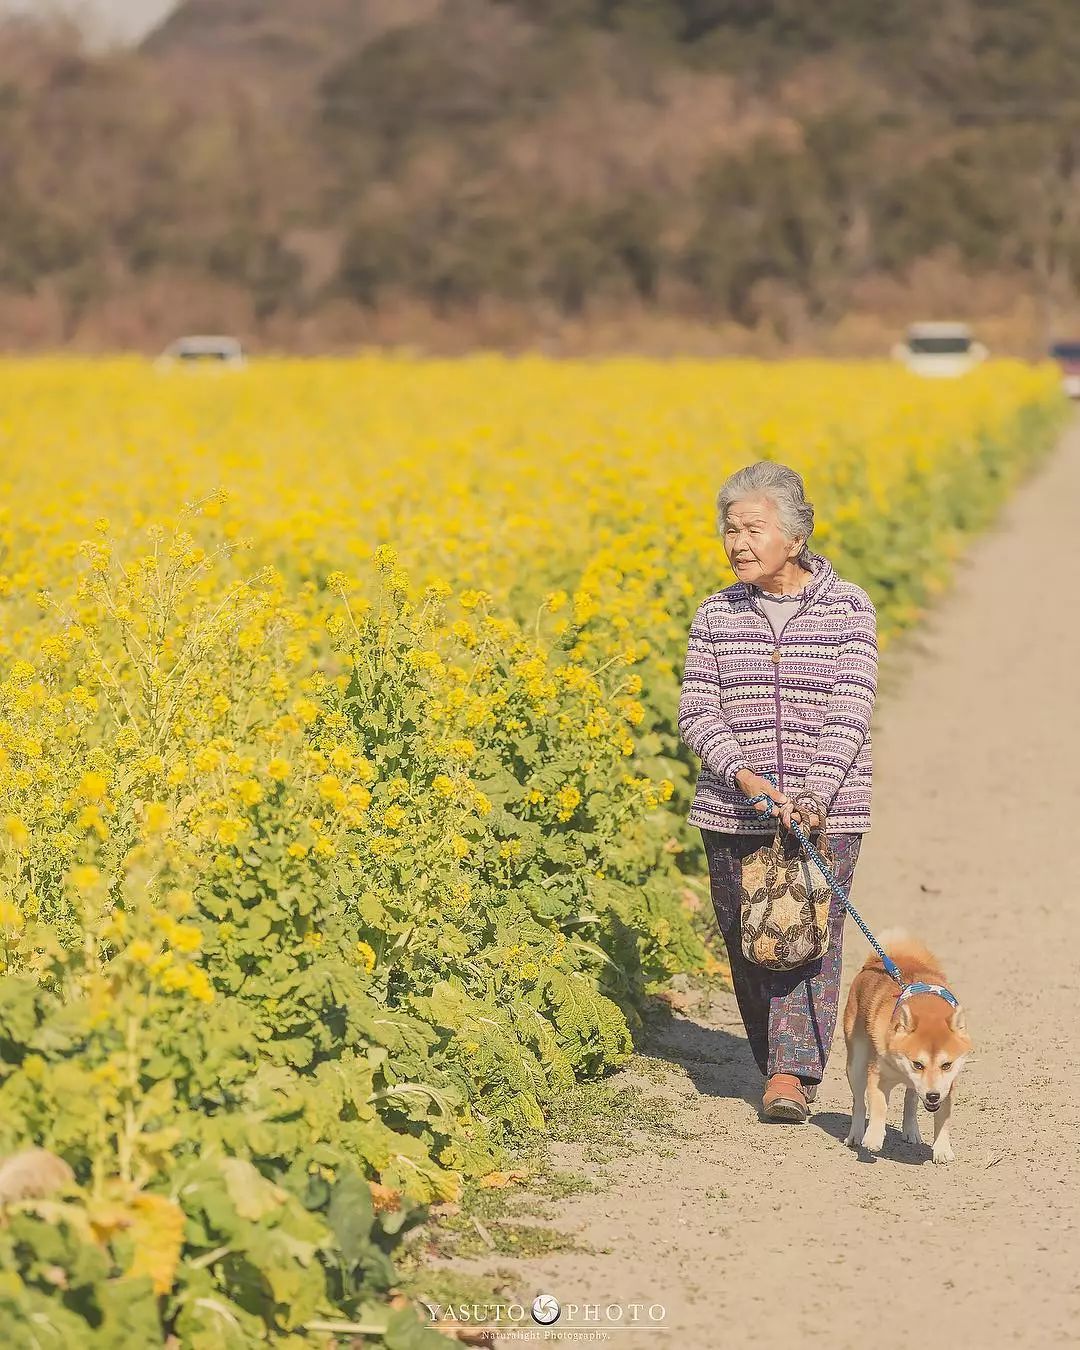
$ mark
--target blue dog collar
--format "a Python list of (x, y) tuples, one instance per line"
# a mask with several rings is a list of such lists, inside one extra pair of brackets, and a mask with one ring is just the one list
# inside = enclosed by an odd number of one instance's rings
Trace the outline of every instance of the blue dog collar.
[(954, 1008), (959, 1007), (958, 1001), (948, 989), (940, 985), (923, 982), (914, 982), (904, 986), (897, 998), (894, 1008), (894, 1015), (904, 999), (915, 994), (926, 993), (934, 993), (946, 1000)]

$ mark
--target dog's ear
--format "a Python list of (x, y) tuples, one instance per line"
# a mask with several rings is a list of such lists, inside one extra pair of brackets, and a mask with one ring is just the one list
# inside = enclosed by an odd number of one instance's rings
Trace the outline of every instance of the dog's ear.
[(964, 1010), (962, 1006), (957, 1006), (953, 1011), (949, 1023), (950, 1029), (957, 1032), (965, 1030), (966, 1023)]
[(916, 1021), (909, 1004), (905, 1001), (900, 1004), (892, 1023), (893, 1028), (906, 1033), (910, 1033), (916, 1025)]

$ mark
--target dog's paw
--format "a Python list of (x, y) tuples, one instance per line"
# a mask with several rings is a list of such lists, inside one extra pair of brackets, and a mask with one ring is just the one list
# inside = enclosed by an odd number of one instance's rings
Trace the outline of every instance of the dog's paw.
[(883, 1147), (885, 1136), (885, 1131), (884, 1127), (879, 1130), (875, 1130), (868, 1127), (862, 1139), (862, 1147), (871, 1152), (880, 1152)]
[(857, 1131), (853, 1125), (850, 1129), (845, 1139), (845, 1145), (852, 1148), (856, 1148), (860, 1147), (862, 1140), (862, 1136), (861, 1131)]
[(916, 1123), (914, 1126), (903, 1130), (902, 1135), (903, 1140), (912, 1144), (920, 1144), (923, 1142), (920, 1130)]
[(954, 1161), (955, 1155), (951, 1146), (946, 1142), (937, 1142), (933, 1148), (933, 1162), (936, 1164), (945, 1164)]

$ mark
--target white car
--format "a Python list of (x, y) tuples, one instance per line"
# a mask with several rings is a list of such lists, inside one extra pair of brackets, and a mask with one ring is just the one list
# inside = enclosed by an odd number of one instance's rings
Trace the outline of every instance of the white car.
[(902, 362), (915, 374), (933, 377), (954, 377), (965, 373), (984, 360), (988, 354), (986, 347), (974, 340), (967, 324), (954, 322), (923, 322), (913, 324), (908, 328), (905, 341), (893, 348), (893, 358)]
[(168, 345), (154, 363), (160, 368), (168, 368), (177, 365), (210, 365), (231, 368), (244, 367), (246, 360), (241, 344), (236, 338), (222, 335), (192, 335), (179, 338)]

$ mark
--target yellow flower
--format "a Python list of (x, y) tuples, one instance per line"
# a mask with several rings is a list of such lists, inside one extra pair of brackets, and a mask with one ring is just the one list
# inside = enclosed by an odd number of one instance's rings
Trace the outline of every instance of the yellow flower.
[(196, 1001), (206, 1002), (214, 1001), (214, 992), (205, 973), (201, 968), (191, 969), (188, 981), (188, 992)]
[(0, 899), (0, 927), (20, 929), (24, 926), (24, 919), (20, 910), (12, 901), (5, 899)]
[(370, 972), (374, 967), (376, 960), (376, 955), (373, 948), (367, 943), (363, 941), (358, 941), (355, 946), (355, 953), (358, 959), (365, 967)]
[(133, 726), (122, 726), (112, 741), (113, 747), (122, 755), (129, 755), (139, 745), (139, 734)]
[(287, 851), (291, 857), (300, 859), (306, 857), (309, 851), (309, 846), (299, 842), (293, 842), (288, 846)]
[(267, 766), (267, 772), (269, 777), (278, 782), (284, 781), (290, 774), (292, 770), (289, 762), (281, 757), (274, 757)]
[(629, 699), (622, 702), (623, 713), (627, 720), (632, 725), (638, 725), (643, 720), (644, 714), (644, 709), (642, 705), (639, 701)]
[(189, 953), (196, 950), (202, 944), (202, 935), (200, 930), (190, 925), (175, 925), (171, 935), (171, 943), (178, 951)]
[(372, 563), (379, 572), (385, 575), (390, 573), (396, 565), (398, 556), (396, 551), (390, 544), (384, 544), (377, 547), (372, 554)]
[(302, 699), (293, 704), (293, 711), (304, 725), (310, 725), (318, 718), (320, 711), (319, 706), (310, 700)]
[(79, 793), (85, 800), (93, 802), (99, 801), (105, 796), (108, 786), (107, 780), (103, 774), (91, 771), (83, 775), (79, 785)]
[(218, 841), (225, 844), (235, 844), (247, 826), (245, 821), (234, 818), (227, 818), (219, 824), (216, 834)]
[(216, 748), (209, 746), (204, 746), (193, 756), (193, 762), (197, 771), (201, 773), (210, 773), (217, 769), (221, 762), (221, 754)]
[(175, 966), (164, 969), (160, 977), (160, 984), (165, 991), (174, 992), (187, 988), (190, 984), (191, 974), (190, 968), (186, 966)]
[(92, 865), (80, 865), (71, 869), (69, 876), (72, 883), (78, 891), (86, 891), (91, 889), (98, 883), (101, 875), (99, 869)]
[(109, 939), (114, 938), (118, 939), (126, 936), (128, 929), (128, 916), (123, 910), (118, 909), (113, 911), (109, 919), (102, 929), (103, 936)]
[(168, 891), (167, 900), (171, 908), (183, 915), (189, 914), (194, 909), (194, 898), (190, 890), (177, 888)]
[(254, 805), (263, 800), (264, 792), (262, 785), (255, 778), (247, 778), (235, 784), (233, 790), (242, 803), (247, 806)]
[(17, 816), (12, 814), (5, 817), (4, 828), (16, 849), (21, 852), (26, 849), (29, 839), (29, 833), (23, 821)]
[(383, 823), (387, 828), (397, 830), (403, 825), (407, 818), (407, 813), (403, 808), (397, 805), (393, 805), (384, 812), (382, 818)]
[(558, 808), (558, 818), (563, 821), (569, 820), (581, 801), (581, 793), (577, 788), (568, 785), (559, 789), (555, 795), (555, 801)]
[(146, 805), (143, 816), (142, 827), (144, 834), (153, 835), (165, 831), (171, 823), (171, 813), (165, 804), (157, 802), (151, 802)]
[(450, 626), (451, 633), (466, 645), (471, 646), (477, 641), (476, 629), (466, 620), (460, 619), (453, 622)]

